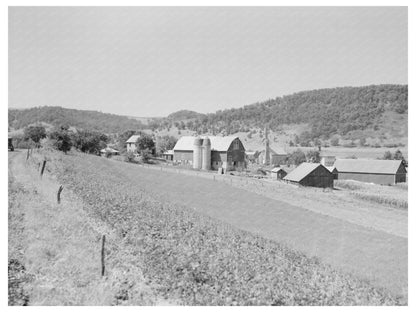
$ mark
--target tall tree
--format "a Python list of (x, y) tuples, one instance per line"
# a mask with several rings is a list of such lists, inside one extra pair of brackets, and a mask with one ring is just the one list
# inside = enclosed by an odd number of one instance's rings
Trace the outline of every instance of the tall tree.
[(30, 139), (37, 144), (39, 144), (40, 140), (46, 137), (46, 131), (44, 127), (42, 126), (29, 126), (24, 129), (24, 136), (25, 140), (29, 140)]

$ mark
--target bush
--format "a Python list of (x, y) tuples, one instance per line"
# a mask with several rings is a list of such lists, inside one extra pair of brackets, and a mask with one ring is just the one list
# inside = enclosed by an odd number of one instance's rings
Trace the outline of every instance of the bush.
[(125, 157), (125, 161), (127, 162), (136, 163), (136, 161), (135, 154), (132, 152), (130, 151), (126, 153)]

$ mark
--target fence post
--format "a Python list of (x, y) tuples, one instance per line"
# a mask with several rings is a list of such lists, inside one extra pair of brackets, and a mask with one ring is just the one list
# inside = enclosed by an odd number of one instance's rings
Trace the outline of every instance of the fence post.
[(46, 160), (44, 160), (43, 163), (40, 175), (42, 178), (46, 164)]
[(105, 235), (102, 236), (102, 240), (101, 257), (101, 276), (104, 276), (105, 272), (105, 239), (106, 239)]
[(63, 189), (63, 188), (62, 184), (59, 188), (57, 195), (57, 203), (60, 204), (61, 200), (60, 196)]
[(27, 150), (27, 155), (26, 162), (28, 160), (29, 156), (29, 147)]

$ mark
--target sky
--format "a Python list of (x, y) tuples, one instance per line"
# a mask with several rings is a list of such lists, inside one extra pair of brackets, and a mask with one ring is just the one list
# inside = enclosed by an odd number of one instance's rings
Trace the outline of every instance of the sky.
[(26, 108), (45, 105), (98, 111), (137, 117), (160, 117), (184, 109), (205, 113), (233, 107), (239, 107), (300, 91), (323, 88), (377, 84), (408, 84), (408, 21), (407, 7), (15, 7), (9, 7), (9, 108)]

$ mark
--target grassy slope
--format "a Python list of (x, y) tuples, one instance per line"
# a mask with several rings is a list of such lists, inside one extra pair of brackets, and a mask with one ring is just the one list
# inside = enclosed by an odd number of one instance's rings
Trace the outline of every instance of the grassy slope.
[[(9, 207), (10, 216), (20, 212), (18, 222), (9, 222), (9, 233), (14, 233), (9, 240), (9, 259), (19, 259), (25, 267), (25, 275), (31, 278), (23, 278), (20, 287), (24, 292), (13, 296), (19, 300), (11, 300), (10, 305), (22, 305), (24, 297), (27, 305), (101, 305), (126, 304), (152, 304), (159, 302), (150, 289), (144, 282), (140, 268), (129, 263), (132, 256), (129, 250), (117, 239), (117, 235), (103, 223), (92, 219), (87, 215), (84, 205), (70, 190), (64, 189), (60, 206), (56, 202), (56, 194), (59, 184), (48, 176), (48, 164), (45, 176), (41, 180), (37, 171), (37, 164), (33, 165), (32, 157), (26, 164), (25, 153), (14, 152), (9, 154), (11, 158), (10, 168), (14, 170), (8, 174), (12, 183), (9, 192), (14, 200)], [(101, 234), (107, 234), (107, 266), (114, 268), (107, 272), (105, 278), (101, 278), (100, 255)], [(19, 288), (12, 286), (12, 292), (19, 292)], [(21, 250), (20, 258), (16, 257), (16, 250)]]
[(344, 221), (315, 213), (284, 202), (274, 200), (235, 188), (225, 184), (199, 178), (163, 172), (159, 174), (155, 171), (138, 167), (131, 168), (128, 164), (110, 163), (106, 164), (107, 170), (121, 175), (132, 184), (151, 193), (167, 202), (174, 202), (192, 208), (245, 230), (256, 233), (268, 238), (283, 242), (291, 247), (311, 255), (316, 255), (325, 261), (348, 271), (373, 280), (379, 285), (386, 286), (400, 294), (407, 292), (407, 239), (355, 225)]
[[(400, 255), (407, 251), (407, 240), (399, 240), (395, 238), (327, 218), (322, 218), (306, 211), (285, 204), (270, 210), (266, 204), (267, 199), (224, 185), (217, 184), (216, 188), (205, 180), (164, 173), (159, 174), (136, 166), (84, 155), (59, 157), (52, 162), (60, 164), (54, 170), (60, 175), (63, 182), (91, 205), (89, 211), (121, 231), (133, 249), (145, 258), (144, 274), (163, 286), (158, 290), (167, 296), (180, 296), (186, 304), (396, 304), (404, 301), (395, 301), (383, 291), (377, 290), (351, 276), (339, 274), (315, 259), (310, 259), (279, 244), (255, 235), (237, 230), (192, 211), (196, 209), (225, 220), (230, 223), (295, 246), (308, 247), (334, 258), (353, 262), (366, 260), (374, 265), (374, 259), (381, 260), (381, 266), (397, 261), (400, 272), (383, 272), (389, 278), (398, 273), (402, 277), (406, 267), (401, 261)], [(170, 199), (183, 205), (169, 205)], [(387, 255), (399, 252), (399, 259)], [(367, 251), (364, 256), (359, 253)]]

